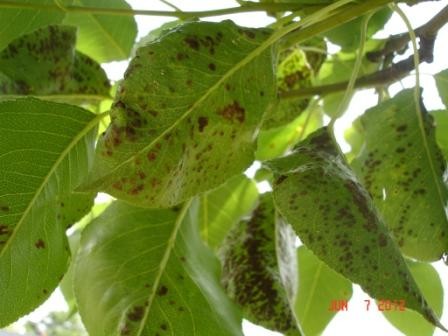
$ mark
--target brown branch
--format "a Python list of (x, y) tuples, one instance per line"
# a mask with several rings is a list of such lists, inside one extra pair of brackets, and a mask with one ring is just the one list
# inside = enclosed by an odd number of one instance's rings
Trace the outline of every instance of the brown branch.
[[(388, 68), (379, 71), (359, 78), (355, 83), (355, 88), (361, 89), (366, 88), (380, 87), (397, 81), (403, 78), (415, 69), (414, 58), (412, 55), (406, 59), (394, 64)], [(448, 22), (448, 5), (424, 25), (415, 30), (416, 35), (419, 39), (419, 50), (420, 62), (432, 63), (433, 59), (434, 46), (438, 31)], [(303, 98), (318, 95), (323, 95), (331, 93), (340, 92), (346, 90), (348, 82), (340, 82), (338, 83), (299, 89), (281, 93), (278, 98), (284, 99)], [(410, 37), (405, 37), (403, 33), (392, 37), (394, 45), (398, 48), (404, 41), (409, 42)], [(389, 55), (393, 52), (398, 50), (386, 45), (385, 49), (389, 48), (387, 53), (381, 54), (384, 57)]]

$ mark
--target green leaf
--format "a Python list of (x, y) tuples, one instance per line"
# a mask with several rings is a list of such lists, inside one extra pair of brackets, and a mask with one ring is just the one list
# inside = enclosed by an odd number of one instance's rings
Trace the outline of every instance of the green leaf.
[(346, 129), (344, 133), (344, 138), (350, 145), (351, 149), (349, 153), (345, 153), (345, 156), (348, 162), (350, 162), (359, 155), (360, 152), (364, 143), (363, 131), (361, 122), (359, 118), (352, 122), (351, 127)]
[[(2, 27), (0, 37), (0, 50), (2, 50), (13, 40), (20, 36), (31, 32), (34, 30), (47, 25), (56, 24), (61, 23), (65, 15), (65, 13), (61, 10), (55, 10), (51, 11), (36, 9), (6, 8), (2, 8), (0, 11), (0, 22), (2, 23)], [(54, 4), (54, 0), (39, 0), (39, 5), (50, 5)], [(16, 0), (16, 2), (32, 4), (32, 3), (36, 3), (36, 0)]]
[[(74, 272), (75, 259), (72, 259), (66, 273), (63, 278), (59, 284), (59, 287), (63, 295), (65, 300), (68, 307), (68, 315), (70, 316), (75, 313), (76, 313), (77, 309), (76, 299), (73, 286)], [(81, 234), (81, 230), (77, 230), (68, 236), (68, 240), (71, 254), (75, 256), (80, 244)]]
[(165, 34), (159, 39), (137, 51), (137, 56), (132, 60), (117, 94), (116, 101), (111, 111), (112, 122), (105, 134), (99, 141), (93, 170), (88, 183), (82, 189), (101, 189), (120, 199), (145, 207), (165, 207), (177, 204), (195, 195), (218, 186), (233, 176), (242, 172), (253, 162), (255, 146), (255, 134), (274, 91), (271, 49), (261, 52), (268, 30), (240, 28), (229, 21), (219, 23), (197, 22), (185, 24)]
[[(335, 44), (339, 45), (345, 50), (351, 50), (355, 49), (359, 46), (360, 40), (361, 28), (363, 17), (360, 17), (355, 19), (333, 29), (323, 34), (331, 42)], [(385, 8), (376, 12), (370, 19), (368, 23), (367, 34), (367, 38), (371, 38), (376, 32), (382, 29), (391, 16), (392, 12), (389, 8)]]
[(365, 141), (362, 152), (351, 164), (372, 196), (377, 207), (403, 253), (418, 260), (427, 261), (439, 260), (448, 247), (448, 224), (445, 211), (448, 195), (443, 179), (446, 163), (436, 143), (433, 120), (421, 103), (422, 115), (418, 115), (414, 101), (414, 93), (412, 88), (401, 92), (392, 99), (366, 111), (364, 115), (360, 117)]
[(201, 196), (200, 201), (201, 205), (200, 212), (201, 236), (208, 246), (215, 248), (219, 247), (227, 233), (234, 225), (240, 221), (242, 217), (248, 215), (255, 208), (258, 197), (258, 190), (254, 181), (242, 175), (237, 175), (218, 188), (208, 192)]
[(256, 159), (262, 161), (272, 159), (281, 156), (301, 139), (305, 137), (310, 133), (323, 126), (323, 112), (321, 107), (316, 104), (312, 104), (308, 109), (292, 122), (284, 126), (260, 131), (257, 141), (258, 141), (256, 155)]
[(5, 50), (0, 53), (0, 94), (7, 95), (33, 95), (52, 100), (82, 103), (88, 101), (97, 101), (109, 97), (110, 84), (104, 71), (98, 64), (88, 57), (74, 50), (76, 38), (76, 29), (68, 26), (48, 26), (21, 37), (11, 42)]
[[(93, 58), (99, 63), (128, 59), (137, 34), (137, 26), (133, 16), (122, 16), (101, 14), (85, 13), (67, 13), (64, 23), (78, 27), (78, 38), (77, 49)], [(123, 0), (72, 0), (72, 6), (89, 7), (110, 8), (128, 10), (132, 8)]]
[(447, 69), (440, 72), (435, 75), (434, 76), (439, 94), (443, 102), (448, 109), (448, 69)]
[(392, 300), (405, 300), (407, 307), (418, 312), (434, 325), (442, 326), (426, 302), (412, 277), (398, 248), (390, 236), (369, 195), (343, 160), (336, 145), (328, 133), (328, 129), (324, 128), (312, 134), (294, 150), (291, 155), (268, 163), (276, 174), (273, 190), (275, 204), (280, 213), (292, 226), (302, 241), (312, 252), (329, 266), (353, 282), (358, 284), (373, 298), (386, 298)]
[(436, 140), (439, 147), (443, 154), (444, 154), (445, 160), (448, 160), (448, 110), (439, 110), (437, 111), (431, 111), (431, 115), (432, 115), (435, 121), (436, 127)]
[(298, 287), (297, 296), (295, 304), (295, 311), (303, 331), (307, 335), (320, 335), (324, 330), (336, 313), (327, 309), (332, 300), (349, 300), (352, 295), (352, 286), (351, 282), (333, 270), (320, 260), (305, 246), (301, 246), (297, 251), (298, 261)]
[(61, 279), (68, 265), (69, 254), (65, 232), (66, 228), (84, 215), (91, 207), (94, 194), (72, 193), (72, 191), (84, 178), (91, 162), (96, 134), (95, 126), (100, 118), (87, 111), (74, 106), (46, 102), (30, 98), (21, 100), (0, 102), (0, 215), (0, 303), (0, 326), (7, 325), (36, 307), (46, 299)]
[(230, 298), (241, 306), (245, 317), (255, 323), (267, 328), (291, 335), (300, 335), (288, 298), (281, 282), (277, 263), (276, 242), (275, 210), (273, 204), (271, 194), (263, 194), (260, 203), (253, 213), (250, 219), (242, 221), (229, 232), (220, 250), (220, 257), (223, 265), (222, 282)]
[(111, 335), (154, 335), (158, 334), (187, 335), (242, 335), (241, 326), (241, 316), (225, 295), (219, 284), (219, 263), (209, 250), (201, 242), (197, 226), (198, 212), (198, 202), (193, 202), (191, 209), (186, 204), (182, 210), (174, 209), (152, 210), (133, 207), (123, 202), (115, 202), (106, 209), (104, 213), (85, 229), (83, 233), (75, 271), (75, 291), (81, 316), (90, 336)]
[[(443, 311), (443, 288), (440, 277), (434, 267), (429, 264), (417, 262), (408, 261), (408, 266), (419, 287), (438, 316), (441, 316)], [(407, 336), (429, 336), (433, 335), (435, 327), (429, 323), (414, 311), (405, 309), (405, 311), (395, 310), (397, 307), (392, 306), (390, 311), (384, 311), (383, 313), (387, 320)], [(386, 303), (383, 302), (383, 309), (387, 309)]]

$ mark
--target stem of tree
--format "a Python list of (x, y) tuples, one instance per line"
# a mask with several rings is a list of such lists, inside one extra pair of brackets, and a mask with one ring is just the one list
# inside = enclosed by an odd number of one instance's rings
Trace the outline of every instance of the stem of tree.
[(0, 3), (0, 8), (15, 9), (28, 9), (54, 11), (64, 11), (74, 13), (104, 14), (108, 15), (127, 16), (143, 15), (148, 16), (153, 16), (176, 17), (180, 19), (184, 19), (206, 17), (217, 16), (249, 12), (277, 12), (294, 11), (306, 8), (313, 8), (318, 9), (324, 7), (324, 5), (307, 5), (295, 3), (267, 3), (247, 2), (242, 6), (220, 9), (204, 11), (177, 11), (149, 10), (97, 7), (92, 7), (69, 5), (62, 6), (62, 4), (44, 4), (23, 2), (11, 1), (1, 1)]
[[(379, 71), (359, 78), (355, 83), (355, 88), (361, 89), (378, 87), (390, 84), (403, 78), (415, 69), (414, 55), (411, 55), (409, 58), (394, 64), (388, 68)], [(419, 38), (420, 46), (418, 50), (420, 62), (426, 62), (431, 63), (433, 59), (434, 44), (438, 32), (448, 21), (448, 5), (428, 22), (415, 30), (415, 35)], [(281, 93), (279, 96), (282, 99), (288, 99), (303, 98), (318, 95), (324, 95), (344, 91), (349, 82), (339, 82), (333, 84), (304, 88)], [(369, 60), (378, 60), (382, 57), (386, 57), (402, 49), (408, 44), (410, 38), (408, 33), (396, 35), (391, 37), (385, 47), (380, 51), (368, 54)]]

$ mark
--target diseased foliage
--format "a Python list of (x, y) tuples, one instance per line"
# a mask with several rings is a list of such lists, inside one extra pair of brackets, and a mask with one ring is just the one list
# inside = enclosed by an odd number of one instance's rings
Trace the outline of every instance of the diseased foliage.
[[(350, 300), (353, 282), (374, 299), (405, 302), (406, 312), (384, 311), (387, 320), (408, 335), (431, 335), (441, 322), (443, 291), (437, 271), (428, 263), (442, 259), (448, 252), (446, 161), (448, 157), (448, 122), (446, 110), (429, 111), (424, 105), (418, 85), (390, 97), (388, 87), (416, 67), (412, 58), (399, 62), (394, 57), (404, 51), (410, 39), (405, 33), (379, 41), (371, 37), (385, 26), (395, 9), (387, 0), (291, 1), (239, 2), (241, 7), (199, 12), (134, 11), (124, 0), (0, 1), (0, 118), (0, 326), (7, 326), (39, 306), (60, 285), (72, 313), (78, 313), (90, 336), (243, 335), (242, 318), (285, 335), (320, 335), (337, 312), (327, 310), (331, 300)], [(335, 121), (345, 113), (341, 100), (363, 87), (376, 87), (379, 104), (363, 113), (344, 134), (352, 150), (343, 154), (335, 138)], [(208, 23), (203, 17), (255, 10), (265, 11), (276, 22), (266, 27), (243, 27), (229, 20)], [(427, 41), (447, 22), (448, 6), (415, 32), (420, 42), (420, 59), (431, 60), (434, 44)], [(172, 15), (178, 20), (165, 23), (137, 42), (136, 15)], [(130, 59), (122, 80), (112, 84), (100, 63)], [(442, 102), (447, 105), (447, 70), (434, 75)], [(114, 197), (106, 204), (93, 200), (100, 191)], [(342, 50), (328, 54), (328, 40), (340, 46)], [(360, 63), (359, 74), (352, 71)], [(324, 127), (327, 115), (332, 121)]]

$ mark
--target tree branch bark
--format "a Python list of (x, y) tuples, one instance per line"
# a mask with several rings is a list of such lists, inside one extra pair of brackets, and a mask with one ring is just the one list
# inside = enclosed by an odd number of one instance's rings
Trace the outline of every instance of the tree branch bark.
[[(420, 62), (432, 63), (433, 59), (434, 46), (438, 31), (448, 22), (448, 5), (427, 22), (427, 23), (414, 30), (419, 40), (419, 50)], [(413, 55), (404, 60), (394, 64), (388, 68), (359, 78), (355, 84), (355, 88), (361, 89), (366, 88), (372, 88), (386, 85), (397, 81), (403, 78), (411, 72), (415, 67)], [(283, 99), (303, 98), (318, 95), (322, 95), (344, 91), (347, 88), (348, 82), (340, 82), (338, 83), (299, 89), (281, 93), (279, 97)], [(382, 57), (387, 57), (396, 52), (400, 52), (409, 43), (410, 39), (409, 34), (403, 33), (404, 34), (395, 35), (391, 37), (382, 50), (367, 54), (366, 57), (372, 61), (379, 61)]]

